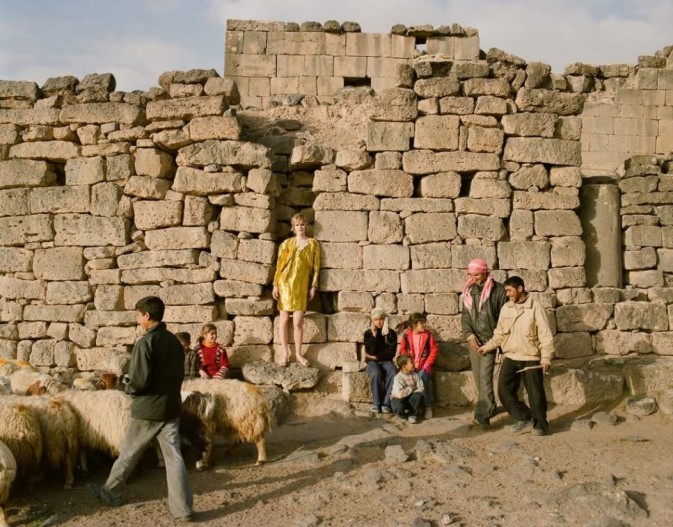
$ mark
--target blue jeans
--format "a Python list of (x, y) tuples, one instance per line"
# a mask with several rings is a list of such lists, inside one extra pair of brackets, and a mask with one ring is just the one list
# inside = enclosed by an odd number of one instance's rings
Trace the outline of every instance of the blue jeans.
[(423, 382), (424, 386), (424, 392), (423, 405), (426, 407), (431, 407), (433, 402), (432, 395), (432, 373), (425, 372), (424, 370), (420, 370), (417, 372)]
[(119, 456), (113, 465), (109, 476), (105, 484), (101, 489), (101, 493), (110, 503), (122, 503), (126, 481), (133, 471), (145, 450), (152, 440), (157, 437), (165, 463), (168, 491), (168, 503), (171, 514), (176, 518), (181, 518), (192, 515), (193, 509), (193, 499), (185, 465), (180, 449), (179, 418), (169, 421), (153, 421), (131, 418), (122, 443)]
[(367, 364), (367, 371), (370, 378), (370, 382), (373, 399), (373, 403), (378, 406), (386, 406), (390, 407), (390, 396), (392, 389), (394, 378), (397, 372), (396, 368), (391, 361), (369, 361)]
[(401, 418), (406, 418), (408, 414), (417, 418), (423, 417), (421, 410), (424, 397), (420, 392), (413, 392), (412, 394), (402, 399), (393, 399), (391, 400), (393, 412)]

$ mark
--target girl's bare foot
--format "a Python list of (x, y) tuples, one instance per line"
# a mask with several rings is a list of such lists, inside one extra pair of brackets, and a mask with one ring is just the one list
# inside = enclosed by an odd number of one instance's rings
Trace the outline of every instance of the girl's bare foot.
[(283, 367), (287, 367), (289, 363), (289, 354), (286, 352), (281, 353), (283, 354), (279, 354), (279, 358), (278, 362), (279, 366)]
[(298, 355), (297, 358), (297, 362), (299, 362), (302, 366), (307, 367), (311, 366), (310, 365), (310, 363), (307, 358), (302, 355)]

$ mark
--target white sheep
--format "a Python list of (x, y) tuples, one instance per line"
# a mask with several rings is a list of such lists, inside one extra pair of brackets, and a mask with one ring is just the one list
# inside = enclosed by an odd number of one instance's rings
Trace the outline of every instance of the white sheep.
[[(11, 393), (18, 395), (37, 394), (46, 393), (55, 394), (68, 389), (66, 385), (58, 381), (48, 374), (28, 370), (24, 368), (20, 368), (9, 375), (11, 389)], [(42, 388), (45, 390), (38, 390)]]
[(65, 476), (65, 489), (72, 488), (74, 481), (74, 474), (77, 464), (79, 453), (79, 444), (77, 419), (70, 405), (61, 398), (57, 397), (52, 398), (43, 396), (27, 397), (12, 395), (0, 399), (0, 404), (24, 404), (33, 410), (38, 419), (43, 441), (43, 455), (48, 466), (55, 469), (63, 469)]
[(12, 484), (16, 476), (17, 471), (17, 467), (15, 458), (8, 446), (2, 441), (0, 441), (0, 527), (8, 527), (9, 525), (4, 510), (4, 505), (7, 503)]
[(12, 360), (8, 359), (0, 358), (0, 376), (6, 377), (15, 372), (19, 370), (28, 371), (37, 371), (30, 363), (24, 361)]
[[(18, 476), (27, 476), (30, 484), (34, 483), (34, 479), (41, 471), (41, 463), (43, 452), (43, 439), (38, 417), (33, 409), (24, 404), (17, 404), (9, 402), (0, 405), (0, 441), (4, 442), (11, 451), (16, 461)], [(9, 396), (2, 396), (2, 400)]]
[[(215, 422), (215, 435), (234, 442), (255, 443), (258, 452), (257, 464), (263, 464), (266, 460), (265, 436), (271, 427), (272, 417), (268, 403), (255, 385), (236, 380), (220, 380), (192, 379), (183, 382), (183, 390), (200, 392), (206, 394), (212, 394), (216, 397), (214, 418)], [(204, 455), (201, 460), (204, 468), (208, 466), (209, 455)]]
[(117, 457), (129, 422), (130, 416), (131, 397), (123, 392), (115, 390), (90, 391), (67, 390), (57, 395), (69, 403), (76, 416), (79, 435), (79, 442), (81, 450), (80, 463), (82, 470), (87, 471), (86, 453), (85, 449), (91, 449), (103, 451), (113, 457)]

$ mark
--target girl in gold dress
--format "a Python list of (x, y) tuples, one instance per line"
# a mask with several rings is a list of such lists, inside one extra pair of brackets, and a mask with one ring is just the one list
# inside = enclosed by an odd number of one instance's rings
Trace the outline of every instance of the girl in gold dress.
[(307, 219), (303, 214), (295, 214), (290, 221), (295, 236), (284, 241), (279, 248), (273, 285), (273, 298), (277, 300), (280, 317), (280, 332), (283, 354), (280, 360), (281, 365), (286, 366), (290, 358), (288, 322), (292, 312), (293, 316), (293, 332), (297, 361), (304, 366), (309, 366), (309, 362), (303, 355), (301, 351), (303, 332), (303, 319), (307, 306), (308, 301), (313, 299), (317, 290), (320, 261), (320, 246), (316, 239), (306, 237)]

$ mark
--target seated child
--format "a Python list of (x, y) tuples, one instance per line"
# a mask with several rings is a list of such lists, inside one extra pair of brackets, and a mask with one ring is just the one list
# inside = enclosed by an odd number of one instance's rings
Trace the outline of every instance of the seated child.
[(191, 342), (191, 337), (189, 333), (185, 332), (180, 332), (175, 334), (183, 347), (185, 357), (184, 366), (184, 380), (193, 379), (199, 377), (199, 360), (197, 352), (190, 348)]
[(421, 416), (421, 412), (423, 408), (424, 394), (424, 387), (423, 382), (419, 374), (415, 372), (414, 364), (412, 358), (407, 354), (397, 356), (395, 363), (400, 370), (394, 378), (391, 399), (392, 408), (396, 415), (403, 419), (405, 419), (409, 413), (408, 420), (410, 424), (416, 424)]
[(197, 351), (200, 364), (199, 369), (199, 374), (201, 378), (208, 379), (224, 379), (230, 367), (227, 353), (225, 348), (216, 341), (218, 335), (216, 326), (212, 324), (205, 324), (201, 330), (201, 334), (198, 340), (199, 344), (196, 350)]
[(392, 361), (396, 353), (397, 343), (397, 333), (389, 327), (389, 318), (385, 311), (375, 308), (371, 313), (371, 327), (364, 334), (364, 354), (373, 397), (373, 402), (370, 411), (376, 413), (382, 412), (387, 414), (391, 413), (390, 396), (393, 380), (397, 372)]

